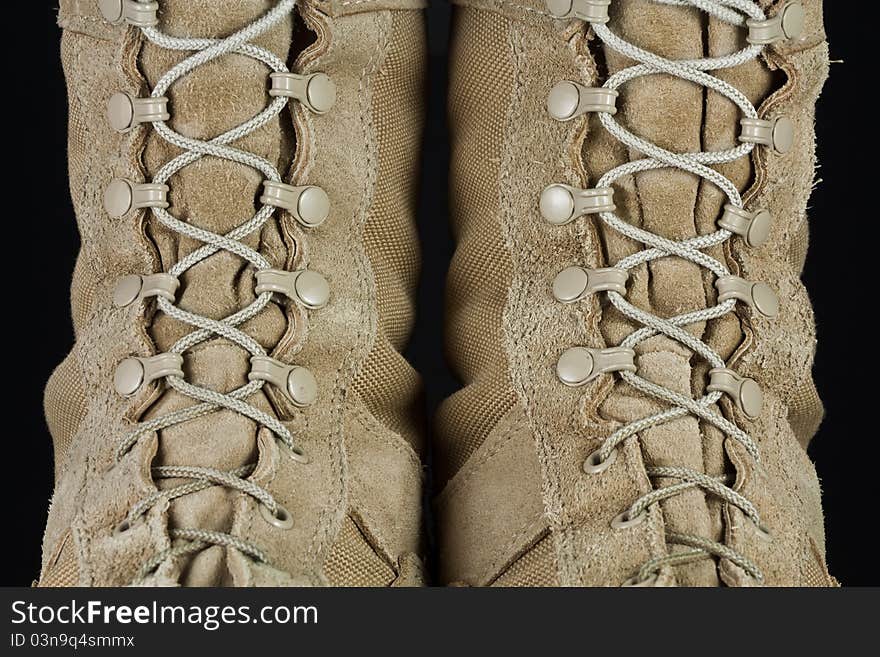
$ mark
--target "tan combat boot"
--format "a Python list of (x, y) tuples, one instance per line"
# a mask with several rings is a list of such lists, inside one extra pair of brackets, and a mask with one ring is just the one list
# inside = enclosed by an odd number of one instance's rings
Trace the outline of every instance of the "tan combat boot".
[(369, 4), (325, 0), (159, 0), (61, 0), (59, 19), (70, 102), (70, 183), (83, 243), (71, 290), (77, 344), (49, 381), (45, 406), (56, 449), (56, 487), (45, 537), (41, 585), (417, 585), (422, 582), (421, 547), (419, 380), (400, 355), (410, 329), (418, 260), (413, 223), (426, 60), (422, 0), (378, 0)]
[(472, 585), (831, 585), (824, 559), (823, 521), (818, 480), (805, 450), (823, 414), (810, 374), (815, 341), (812, 311), (799, 277), (807, 243), (806, 207), (814, 171), (813, 109), (829, 65), (819, 0), (459, 0), (452, 48), (451, 99), (453, 205), (459, 242), (450, 280), (450, 352), (466, 386), (440, 409), (438, 459), (444, 468), (437, 505), (442, 581)]

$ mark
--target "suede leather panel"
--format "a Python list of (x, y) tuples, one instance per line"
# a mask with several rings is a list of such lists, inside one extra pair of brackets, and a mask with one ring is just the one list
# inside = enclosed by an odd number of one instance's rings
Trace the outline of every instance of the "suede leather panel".
[[(552, 182), (578, 183), (583, 175), (579, 153), (584, 134), (582, 127), (551, 121), (544, 107), (547, 94), (557, 78), (594, 80), (597, 74), (583, 37), (575, 27), (546, 21), (504, 22), (505, 49), (496, 48), (487, 56), (508, 58), (513, 71), (511, 90), (501, 90), (507, 99), (497, 163), (495, 182), (504, 256), (494, 260), (511, 264), (493, 274), (503, 277), (508, 293), (500, 328), (503, 351), (518, 411), (526, 416), (540, 465), (540, 499), (557, 572), (544, 579), (564, 585), (621, 583), (646, 560), (665, 551), (659, 514), (652, 512), (650, 521), (629, 532), (612, 532), (609, 521), (631, 502), (634, 491), (650, 490), (635, 444), (626, 447), (620, 466), (599, 477), (586, 477), (581, 470), (582, 462), (614, 425), (598, 416), (591, 398), (598, 388), (607, 388), (607, 380), (577, 391), (562, 387), (554, 375), (555, 362), (562, 350), (574, 344), (602, 344), (598, 328), (599, 306), (593, 301), (577, 307), (561, 306), (551, 297), (549, 283), (560, 267), (597, 259), (597, 235), (587, 226), (552, 227), (539, 218), (536, 205), (541, 188)], [(473, 491), (478, 500), (456, 502), (474, 510), (469, 516), (439, 508), (442, 580), (459, 584), (487, 584), (517, 557), (526, 554), (542, 536), (537, 530), (516, 536), (526, 519), (516, 514), (517, 523), (483, 532), (483, 544), (479, 539), (481, 526), (470, 520), (489, 508), (485, 497), (497, 498), (493, 490), (505, 488), (503, 471), (500, 484), (481, 474)], [(480, 11), (469, 9), (458, 14), (456, 24), (480, 20)], [(469, 223), (487, 219), (459, 213), (460, 230), (468, 230)], [(463, 177), (476, 162), (460, 159), (456, 168)], [(455, 137), (461, 141), (486, 138), (464, 129)], [(462, 351), (468, 344), (466, 335), (451, 347)], [(467, 106), (479, 106), (479, 97), (467, 98)], [(622, 555), (616, 562), (608, 563), (607, 554)], [(457, 478), (473, 466), (468, 461)], [(462, 35), (479, 33), (462, 29)], [(528, 450), (519, 458), (528, 459)]]
[[(788, 400), (809, 378), (815, 341), (812, 314), (804, 289), (785, 255), (791, 248), (790, 226), (798, 226), (812, 185), (813, 167), (812, 111), (825, 74), (827, 56), (822, 45), (804, 50), (804, 45), (822, 34), (821, 22), (813, 22), (801, 44), (770, 49), (764, 59), (718, 73), (759, 105), (761, 116), (791, 115), (800, 134), (795, 151), (782, 159), (759, 147), (750, 160), (742, 159), (718, 168), (745, 193), (748, 207), (768, 207), (775, 219), (769, 243), (759, 249), (747, 249), (740, 240), (733, 240), (724, 251), (710, 250), (715, 257), (726, 258), (732, 270), (747, 279), (768, 282), (781, 298), (780, 316), (770, 322), (739, 306), (736, 314), (705, 326), (690, 327), (743, 374), (756, 378), (767, 396), (762, 420), (752, 424), (725, 401), (724, 412), (758, 440), (764, 463), (777, 458), (778, 444), (799, 448), (786, 421), (789, 412), (770, 401), (771, 393)], [(766, 518), (778, 517), (786, 537), (767, 546), (758, 533), (730, 518), (742, 514), (695, 490), (662, 502), (666, 528), (721, 540), (740, 530), (736, 549), (756, 560), (766, 573), (768, 583), (798, 583), (804, 545), (803, 531), (786, 531), (792, 525), (809, 526), (814, 537), (822, 528), (817, 484), (807, 485), (816, 475), (802, 451), (798, 459), (784, 458), (788, 475), (767, 484), (758, 498), (747, 495), (753, 502), (774, 500), (775, 508), (761, 513)], [(702, 93), (692, 98), (694, 85), (658, 76), (634, 81), (622, 89), (620, 121), (638, 134), (675, 151), (728, 149), (736, 140), (737, 116), (730, 103), (709, 92), (701, 120)], [(694, 178), (663, 170), (638, 175), (623, 185), (622, 216), (673, 239), (711, 232), (724, 200), (711, 185), (694, 186)], [(612, 11), (613, 30), (638, 45), (673, 58), (702, 56), (703, 29), (699, 15), (634, 0), (619, 0)], [(724, 451), (740, 449), (713, 429), (685, 418), (641, 433), (643, 456), (650, 465), (686, 465), (713, 475), (726, 470)], [(649, 277), (636, 275), (627, 296), (632, 302), (666, 316), (705, 306), (715, 295), (692, 266), (672, 258), (651, 263)], [(692, 395), (705, 389), (706, 366), (696, 363), (675, 375), (674, 361), (691, 355), (665, 338), (654, 338), (640, 346), (639, 368), (646, 378)], [(706, 41), (711, 55), (723, 55), (743, 46), (738, 30), (710, 19)], [(643, 408), (621, 387), (602, 407), (618, 419), (630, 421), (660, 408), (646, 402)], [(708, 563), (675, 569), (680, 584), (711, 585), (719, 581)], [(769, 70), (780, 67), (781, 51), (810, 64), (788, 67), (789, 84), (762, 104), (775, 84)], [(592, 146), (588, 138), (585, 149), (593, 177), (609, 168), (602, 141)], [(612, 313), (604, 319), (604, 329), (611, 342), (618, 343), (632, 328)], [(632, 246), (606, 231), (607, 262), (613, 262), (631, 252)], [(747, 353), (762, 342), (766, 345), (758, 368), (741, 368), (736, 353)], [(766, 163), (778, 161), (775, 176), (780, 188), (764, 193)], [(786, 109), (774, 108), (774, 98), (787, 97), (803, 84), (807, 91)], [(611, 72), (630, 64), (606, 48), (606, 58)], [(767, 268), (747, 270), (742, 263), (753, 258), (768, 264)], [(735, 583), (728, 573), (730, 564), (722, 563), (719, 572), (726, 583)], [(652, 366), (646, 359), (651, 354), (668, 362)], [(698, 52), (682, 51), (686, 44), (697, 44)], [(663, 118), (671, 113), (679, 118), (672, 124)], [(620, 154), (612, 165), (628, 159)], [(773, 558), (760, 559), (770, 549)]]
[(423, 564), (420, 558), (414, 554), (403, 554), (398, 561), (398, 569), (399, 575), (390, 586), (393, 588), (413, 588), (425, 586), (427, 582)]
[[(455, 5), (471, 7), (478, 9), (493, 11), (514, 19), (540, 21), (548, 19), (554, 20), (547, 8), (546, 0), (450, 0)], [(793, 43), (780, 44), (774, 47), (789, 52), (809, 48), (825, 40), (824, 24), (822, 18), (822, 0), (800, 0), (805, 10), (805, 29), (801, 39)], [(788, 0), (758, 0), (768, 16), (773, 16)]]
[(347, 456), (350, 473), (347, 506), (358, 519), (361, 528), (371, 536), (374, 547), (391, 563), (396, 563), (403, 554), (417, 555), (423, 553), (421, 505), (413, 502), (421, 499), (423, 476), (421, 461), (408, 442), (388, 429), (362, 407), (355, 397), (350, 406), (351, 411), (346, 419), (348, 442)]
[[(769, 70), (779, 68), (780, 52), (804, 53), (824, 48), (802, 49), (811, 37), (798, 44), (769, 50), (764, 62), (756, 61), (718, 74), (744, 92), (765, 116), (808, 114), (808, 121), (792, 118), (804, 139), (795, 151), (782, 159), (759, 147), (750, 160), (742, 159), (718, 168), (745, 193), (749, 207), (768, 207), (775, 218), (769, 243), (759, 249), (746, 249), (740, 240), (733, 240), (725, 250), (711, 249), (713, 256), (726, 258), (732, 270), (748, 279), (768, 282), (781, 297), (781, 316), (769, 322), (738, 306), (737, 313), (704, 327), (691, 327), (738, 370), (757, 379), (767, 394), (769, 389), (787, 400), (809, 381), (814, 341), (812, 313), (797, 271), (788, 267), (787, 253), (811, 188), (813, 172), (811, 123), (813, 107), (824, 73), (826, 53), (818, 54), (812, 64), (799, 70), (789, 66), (789, 83), (765, 103), (760, 103), (776, 85)], [(687, 102), (693, 86), (664, 78), (648, 78), (625, 85), (619, 119), (637, 133), (672, 150), (722, 149), (736, 142), (737, 116), (730, 103), (711, 93), (707, 97), (701, 123), (698, 96)], [(637, 175), (634, 183), (626, 181), (622, 215), (668, 237), (679, 238), (711, 231), (725, 201), (710, 184), (694, 188), (692, 178), (672, 172), (662, 171)], [(699, 16), (630, 0), (622, 0), (615, 5), (615, 31), (639, 45), (672, 57), (699, 56), (701, 52), (678, 52), (684, 43), (701, 44)], [(650, 264), (650, 277), (636, 276), (627, 296), (639, 306), (658, 309), (663, 316), (705, 306), (714, 294), (707, 285), (704, 298), (698, 271), (674, 258)], [(725, 470), (720, 434), (712, 428), (701, 427), (703, 450), (693, 422), (691, 448), (686, 445), (687, 431), (674, 429), (681, 421), (647, 431), (640, 437), (647, 461), (654, 465), (685, 464), (715, 475)], [(698, 514), (699, 493), (692, 491), (663, 502), (665, 521), (670, 528), (721, 539), (721, 519), (717, 500), (705, 499), (705, 511)], [(708, 54), (723, 55), (743, 45), (736, 29), (711, 20), (708, 24)], [(768, 346), (759, 368), (739, 368), (733, 352), (749, 350), (753, 335), (762, 336)], [(654, 369), (646, 378), (689, 393), (687, 372), (680, 373), (677, 387), (669, 366)], [(711, 584), (715, 576), (700, 565), (676, 569), (681, 583)], [(766, 181), (764, 164), (781, 159), (777, 175), (779, 193), (761, 194)], [(606, 237), (610, 263), (631, 252), (631, 245), (609, 233)], [(773, 110), (774, 98), (786, 97), (803, 83), (810, 90), (794, 103), (790, 111)], [(775, 546), (794, 574), (797, 569), (803, 545), (784, 547), (781, 542)], [(617, 343), (632, 328), (612, 315), (605, 320), (605, 331)], [(724, 410), (755, 438), (763, 436), (760, 424), (750, 423), (725, 402)], [(786, 512), (813, 524), (819, 511), (789, 501)], [(731, 259), (731, 252), (770, 263), (769, 268), (749, 271)], [(668, 349), (687, 357), (687, 353), (661, 337), (644, 343), (642, 350)], [(705, 366), (695, 364), (692, 378), (694, 391), (704, 390)], [(609, 67), (613, 72), (629, 63), (606, 51)], [(607, 155), (596, 156), (598, 163), (591, 167), (596, 175), (608, 169)], [(609, 144), (587, 142), (587, 159)], [(650, 109), (679, 116), (674, 126)], [(806, 33), (821, 34), (821, 24), (812, 23)], [(630, 403), (630, 420), (641, 414)], [(609, 399), (607, 406), (628, 404)], [(810, 479), (811, 465), (802, 474)], [(628, 158), (619, 154), (615, 164)], [(790, 435), (788, 426), (777, 429)]]
[(535, 442), (528, 420), (520, 407), (515, 407), (499, 423), (462, 469), (450, 480), (436, 500), (436, 508), (439, 526), (439, 559), (442, 582), (461, 582), (473, 586), (485, 585), (493, 580), (547, 529), (541, 497), (542, 483)]
[(605, 376), (578, 390), (561, 385), (555, 375), (555, 362), (566, 348), (575, 345), (604, 346), (599, 329), (600, 310), (597, 298), (570, 307), (557, 303), (550, 292), (550, 283), (561, 268), (574, 263), (598, 267), (601, 250), (594, 227), (590, 222), (577, 222), (564, 227), (552, 226), (540, 218), (536, 202), (544, 186), (556, 182), (581, 185), (583, 174), (579, 154), (584, 128), (575, 122), (564, 124), (551, 120), (544, 106), (551, 86), (560, 78), (595, 82), (596, 72), (582, 33), (560, 32), (564, 27), (548, 21), (513, 23), (510, 35), (515, 60), (516, 84), (508, 114), (508, 127), (499, 185), (506, 191), (501, 214), (507, 246), (513, 258), (513, 279), (505, 315), (505, 343), (513, 384), (536, 435), (543, 480), (543, 503), (553, 531), (561, 585), (620, 584), (644, 561), (665, 551), (659, 514), (652, 512), (648, 521), (629, 531), (613, 531), (609, 521), (628, 506), (635, 495), (650, 489), (635, 443), (624, 448), (617, 466), (595, 476), (586, 476), (580, 468), (585, 458), (613, 428), (613, 423), (599, 416), (595, 403), (611, 380)]
[[(620, 110), (615, 118), (634, 133), (677, 153), (701, 150), (704, 93), (700, 87), (670, 76), (647, 76), (630, 81), (620, 89)], [(616, 185), (615, 196), (620, 198), (619, 216), (652, 232), (675, 240), (696, 235), (695, 210), (704, 187), (696, 177), (678, 170), (662, 169), (640, 173)], [(612, 9), (612, 29), (633, 44), (671, 59), (696, 59), (703, 54), (703, 15), (697, 11), (636, 0), (617, 0)], [(627, 300), (665, 318), (709, 306), (702, 270), (694, 264), (678, 258), (662, 258), (632, 271)], [(723, 473), (720, 435), (702, 427), (694, 417), (686, 416), (640, 432), (639, 441), (646, 466), (682, 466), (716, 475)], [(666, 337), (655, 336), (636, 347), (640, 376), (691, 398), (701, 364), (685, 347)], [(690, 489), (659, 504), (667, 530), (719, 539), (721, 534), (718, 504), (699, 489)], [(589, 184), (610, 168), (641, 157), (640, 153), (628, 152), (601, 128), (587, 136), (583, 149)], [(603, 414), (625, 424), (664, 410), (665, 405), (619, 382), (601, 407)], [(681, 585), (714, 585), (718, 583), (713, 562), (700, 562), (675, 569)], [(603, 315), (602, 330), (609, 344), (619, 344), (637, 326), (609, 307)], [(609, 265), (642, 247), (634, 244), (598, 222)], [(609, 48), (602, 48), (610, 76), (632, 63)], [(726, 337), (733, 322), (718, 321), (716, 330)], [(690, 331), (703, 338), (706, 326), (691, 326)], [(655, 481), (654, 485), (670, 485), (675, 481)], [(735, 117), (724, 116), (735, 126)]]
[[(815, 168), (814, 106), (828, 73), (828, 51), (825, 42), (811, 48), (795, 50), (775, 49), (768, 58), (770, 65), (784, 69), (789, 82), (761, 106), (762, 116), (787, 115), (795, 125), (796, 140), (793, 152), (781, 157), (764, 151), (756, 154), (756, 182), (751, 203), (770, 209), (775, 222), (767, 245), (754, 251), (734, 245), (732, 255), (746, 278), (766, 281), (779, 292), (781, 303), (780, 319), (769, 325), (753, 316), (743, 318), (747, 337), (734, 358), (736, 369), (757, 379), (765, 389), (765, 411), (750, 433), (757, 437), (763, 458), (758, 465), (741, 458), (733, 459), (744, 472), (738, 473), (743, 492), (755, 504), (775, 538), (769, 545), (750, 531), (738, 510), (731, 509), (732, 522), (727, 523), (727, 543), (746, 554), (753, 553), (771, 585), (808, 584), (801, 580), (804, 558), (813, 558), (814, 551), (824, 560), (824, 531), (819, 484), (815, 470), (791, 429), (788, 421), (790, 400), (810, 377), (816, 338), (811, 307), (797, 271), (783, 255), (804, 222)], [(732, 564), (723, 564), (734, 582), (744, 579)]]
[[(151, 354), (152, 348), (140, 307), (116, 308), (109, 302), (119, 272), (152, 272), (156, 265), (155, 256), (143, 231), (143, 213), (135, 213), (118, 220), (108, 220), (101, 206), (104, 183), (116, 174), (138, 179), (137, 154), (143, 146), (143, 135), (137, 131), (120, 136), (103, 119), (108, 89), (139, 93), (140, 83), (135, 63), (139, 41), (126, 31), (116, 31), (114, 41), (66, 32), (62, 41), (62, 53), (68, 84), (70, 107), (70, 188), (78, 221), (84, 257), (92, 271), (97, 302), (86, 317), (71, 356), (81, 377), (83, 389), (89, 392), (87, 412), (71, 444), (53, 498), (44, 540), (44, 561), (69, 529), (77, 552), (81, 585), (121, 585), (135, 576), (137, 560), (168, 547), (160, 508), (121, 540), (111, 540), (113, 529), (133, 504), (155, 490), (146, 467), (156, 448), (155, 436), (142, 441), (113, 468), (116, 444), (131, 429), (133, 412), (155, 395), (155, 389), (146, 389), (131, 399), (121, 399), (112, 388), (114, 366), (129, 354)], [(131, 560), (119, 558), (124, 552), (133, 556)]]
[(538, 23), (546, 21), (554, 21), (553, 17), (547, 10), (544, 0), (452, 0), (453, 4), (478, 9), (497, 12), (509, 18)]
[(815, 345), (814, 320), (806, 290), (800, 280), (800, 272), (785, 257), (790, 244), (807, 220), (807, 206), (815, 169), (814, 106), (828, 73), (828, 50), (824, 43), (810, 49), (782, 55), (777, 52), (770, 57), (770, 64), (783, 70), (790, 81), (763, 104), (759, 111), (763, 117), (787, 116), (795, 126), (795, 146), (791, 153), (781, 157), (761, 149), (755, 155), (756, 174), (754, 187), (746, 197), (754, 207), (768, 207), (775, 218), (768, 242), (759, 249), (748, 249), (739, 243), (731, 246), (731, 254), (742, 277), (768, 282), (780, 296), (780, 317), (770, 322), (752, 314), (744, 321), (747, 339), (736, 354), (737, 366), (743, 373), (756, 377), (787, 402), (810, 375)]
[[(299, 521), (286, 537), (259, 519), (254, 500), (240, 499), (233, 531), (251, 536), (272, 555), (271, 560), (281, 571), (311, 573), (311, 578), (320, 578), (319, 569), (334, 541), (355, 494), (352, 486), (364, 495), (362, 486), (376, 481), (361, 469), (363, 451), (376, 446), (373, 430), (363, 431), (365, 411), (352, 408), (360, 403), (356, 397), (349, 401), (351, 383), (376, 338), (374, 282), (361, 237), (376, 186), (377, 143), (371, 120), (371, 86), (387, 52), (392, 20), (389, 12), (358, 14), (333, 20), (306, 7), (302, 13), (309, 27), (326, 38), (299, 56), (295, 68), (302, 73), (324, 71), (337, 84), (337, 102), (331, 113), (318, 117), (297, 106), (293, 114), (299, 149), (288, 180), (292, 184), (318, 184), (330, 194), (332, 215), (318, 230), (305, 231), (285, 216), (284, 228), (299, 246), (293, 266), (307, 266), (326, 275), (332, 288), (332, 302), (319, 312), (310, 314), (307, 322), (295, 321), (273, 354), (276, 359), (308, 365), (317, 378), (321, 387), (317, 403), (293, 419), (292, 427), (312, 461), (304, 467), (287, 458), (277, 458), (253, 476), (291, 510)], [(411, 472), (411, 461), (401, 473), (390, 458), (386, 475), (407, 479), (411, 484), (395, 503), (409, 508), (397, 527), (377, 524), (370, 529), (379, 534), (394, 561), (403, 545), (413, 552), (419, 539), (417, 522), (411, 514), (419, 508), (418, 477)], [(347, 418), (348, 407), (361, 418), (361, 425)], [(271, 451), (273, 443), (264, 441), (260, 444)], [(352, 135), (351, 139), (339, 140), (338, 134)], [(385, 497), (373, 504), (391, 504)], [(274, 401), (284, 408), (283, 398)]]
[(65, 30), (91, 36), (95, 38), (116, 41), (122, 31), (118, 26), (111, 25), (104, 20), (98, 6), (97, 0), (59, 0), (58, 9), (57, 24)]

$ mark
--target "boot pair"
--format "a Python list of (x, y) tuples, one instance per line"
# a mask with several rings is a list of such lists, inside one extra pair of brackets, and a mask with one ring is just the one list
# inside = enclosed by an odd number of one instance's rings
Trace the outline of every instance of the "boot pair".
[(422, 505), (426, 452), (420, 379), (401, 355), (412, 329), (419, 258), (414, 214), (425, 106), (426, 47), (423, 0), (158, 0), (61, 0), (59, 18), (70, 104), (70, 181), (82, 242), (71, 294), (76, 344), (47, 385), (45, 414), (55, 443), (56, 485), (44, 542), (42, 585), (349, 586), (834, 585), (826, 569), (819, 485), (805, 450), (823, 414), (810, 373), (815, 340), (812, 313), (800, 276), (807, 245), (806, 207), (814, 169), (813, 111), (829, 65), (819, 0), (457, 0), (450, 48), (451, 222), (458, 242), (448, 281), (447, 353), (463, 384), (438, 410), (432, 442), (436, 555), (428, 565)]

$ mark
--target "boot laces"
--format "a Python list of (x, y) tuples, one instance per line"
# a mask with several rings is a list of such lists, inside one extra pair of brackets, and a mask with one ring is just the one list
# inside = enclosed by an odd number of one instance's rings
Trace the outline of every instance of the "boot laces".
[[(603, 23), (591, 23), (596, 36), (607, 46), (638, 63), (611, 76), (602, 87), (614, 90), (639, 77), (666, 74), (704, 86), (731, 100), (747, 118), (758, 119), (757, 110), (746, 96), (730, 84), (708, 72), (736, 67), (760, 56), (762, 45), (749, 45), (731, 55), (672, 61), (640, 48), (619, 37)], [(673, 153), (640, 137), (620, 125), (609, 112), (597, 114), (604, 128), (619, 141), (646, 157), (614, 168), (597, 181), (596, 188), (607, 188), (617, 181), (641, 172), (662, 169), (679, 169), (698, 176), (719, 188), (734, 208), (743, 209), (743, 199), (733, 182), (711, 167), (749, 156), (756, 144), (744, 143), (730, 149), (710, 152)], [(628, 371), (619, 372), (623, 380), (641, 392), (668, 403), (671, 408), (624, 425), (605, 440), (595, 454), (596, 461), (606, 462), (621, 443), (645, 430), (692, 414), (740, 443), (757, 462), (760, 458), (757, 444), (746, 432), (712, 408), (724, 393), (715, 390), (696, 400)], [(677, 242), (629, 224), (612, 211), (598, 214), (607, 227), (647, 247), (617, 262), (614, 267), (627, 271), (663, 257), (675, 256), (693, 262), (721, 279), (732, 274), (724, 263), (704, 253), (704, 249), (722, 244), (733, 236), (727, 229)], [(621, 293), (607, 290), (610, 302), (622, 314), (643, 326), (624, 339), (620, 346), (632, 349), (653, 336), (663, 334), (685, 345), (715, 368), (727, 367), (721, 356), (707, 344), (686, 331), (687, 326), (720, 318), (734, 311), (736, 301), (732, 298), (707, 308), (664, 319), (630, 304)], [(728, 477), (713, 477), (686, 467), (650, 467), (645, 470), (652, 480), (661, 478), (679, 481), (644, 494), (621, 516), (626, 523), (642, 517), (650, 507), (692, 488), (699, 488), (739, 508), (765, 534), (756, 506), (731, 487)], [(765, 576), (753, 561), (726, 545), (701, 536), (666, 531), (666, 543), (690, 549), (661, 556), (646, 562), (629, 584), (648, 581), (663, 568), (715, 557), (730, 560), (761, 584)], [(747, 19), (765, 20), (764, 11), (752, 0), (651, 0), (660, 4), (697, 8), (723, 22), (744, 27)]]
[[(151, 26), (139, 26), (144, 37), (156, 46), (166, 49), (193, 53), (164, 74), (151, 92), (152, 98), (162, 98), (173, 84), (200, 66), (233, 53), (246, 56), (263, 63), (274, 73), (288, 73), (286, 63), (266, 49), (250, 42), (282, 21), (293, 11), (296, 0), (281, 0), (273, 9), (229, 37), (220, 39), (172, 37)], [(117, 446), (116, 461), (120, 460), (144, 436), (225, 409), (241, 414), (273, 433), (294, 460), (306, 463), (307, 457), (296, 445), (292, 434), (279, 420), (245, 401), (265, 386), (265, 380), (253, 380), (227, 394), (192, 384), (177, 375), (164, 376), (166, 385), (199, 403), (138, 424)], [(205, 157), (212, 157), (248, 166), (260, 172), (268, 181), (281, 182), (281, 174), (273, 164), (264, 158), (230, 145), (273, 121), (284, 109), (291, 98), (277, 96), (259, 113), (247, 121), (208, 141), (182, 136), (161, 119), (152, 123), (157, 134), (183, 152), (162, 166), (152, 179), (152, 183), (165, 184), (175, 173)], [(246, 478), (255, 471), (255, 463), (228, 471), (192, 466), (160, 466), (151, 468), (154, 479), (186, 479), (187, 483), (158, 491), (135, 505), (118, 529), (127, 529), (154, 506), (214, 486), (223, 486), (252, 496), (273, 516), (288, 514), (269, 492)], [(153, 217), (169, 229), (204, 244), (171, 267), (167, 273), (178, 278), (197, 264), (221, 251), (229, 252), (252, 264), (258, 271), (272, 268), (265, 256), (240, 241), (262, 228), (274, 213), (275, 207), (264, 204), (252, 218), (224, 235), (200, 228), (176, 218), (163, 207), (151, 207)], [(272, 300), (273, 292), (262, 292), (249, 304), (230, 316), (217, 320), (184, 310), (165, 298), (157, 297), (158, 309), (170, 317), (195, 328), (171, 347), (168, 353), (182, 355), (211, 338), (222, 337), (255, 356), (267, 356), (265, 348), (237, 327), (261, 313)], [(258, 562), (268, 562), (265, 552), (250, 542), (228, 533), (195, 528), (171, 528), (168, 533), (174, 544), (145, 561), (135, 580), (140, 582), (167, 560), (197, 553), (213, 545), (235, 548)]]

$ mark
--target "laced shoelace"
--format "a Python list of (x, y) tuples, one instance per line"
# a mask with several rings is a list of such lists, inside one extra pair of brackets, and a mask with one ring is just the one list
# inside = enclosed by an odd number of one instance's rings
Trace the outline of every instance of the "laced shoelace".
[[(673, 61), (644, 50), (615, 35), (605, 24), (592, 23), (595, 34), (607, 46), (638, 63), (611, 76), (603, 86), (612, 91), (637, 78), (665, 73), (711, 89), (734, 102), (746, 118), (758, 119), (757, 110), (742, 92), (708, 72), (736, 67), (758, 57), (763, 46), (751, 44), (732, 55)], [(645, 171), (668, 168), (684, 170), (712, 183), (724, 193), (732, 206), (743, 210), (743, 200), (734, 183), (710, 167), (748, 156), (755, 147), (754, 143), (745, 143), (726, 150), (678, 154), (664, 149), (628, 131), (608, 113), (599, 113), (598, 117), (605, 129), (618, 140), (646, 157), (617, 167), (605, 174), (595, 186), (608, 189), (618, 180)], [(712, 408), (723, 395), (720, 391), (709, 392), (699, 399), (688, 397), (627, 371), (620, 371), (622, 379), (643, 393), (668, 403), (670, 408), (623, 426), (606, 439), (594, 455), (596, 461), (607, 462), (621, 443), (647, 429), (691, 414), (716, 427), (726, 435), (742, 444), (755, 461), (759, 460), (758, 446), (746, 432)], [(676, 256), (699, 265), (720, 278), (731, 275), (726, 265), (702, 251), (707, 248), (719, 245), (731, 238), (732, 233), (725, 229), (681, 241), (674, 241), (631, 225), (612, 211), (598, 214), (608, 227), (648, 247), (617, 262), (614, 267), (628, 271), (658, 258)], [(726, 364), (719, 354), (708, 345), (685, 330), (688, 325), (717, 319), (734, 311), (736, 300), (729, 299), (714, 306), (669, 318), (662, 318), (634, 306), (614, 290), (607, 292), (611, 303), (622, 314), (642, 326), (627, 337), (620, 346), (632, 349), (652, 336), (663, 334), (683, 344), (707, 361), (714, 368), (724, 368)], [(621, 517), (625, 523), (644, 516), (649, 507), (690, 489), (699, 488), (739, 508), (764, 533), (757, 510), (751, 502), (732, 488), (727, 477), (713, 477), (686, 467), (651, 467), (646, 470), (650, 479), (672, 479), (680, 482), (655, 489), (639, 498)], [(673, 552), (647, 561), (630, 583), (646, 581), (666, 566), (675, 566), (714, 557), (730, 560), (761, 584), (765, 578), (754, 562), (728, 546), (701, 536), (666, 531), (666, 543), (691, 549)], [(747, 19), (764, 20), (766, 15), (756, 2), (749, 0), (651, 0), (656, 3), (697, 8), (722, 21), (737, 26), (745, 26)]]
[[(193, 53), (162, 76), (151, 93), (152, 98), (162, 98), (172, 85), (198, 67), (232, 53), (244, 55), (261, 62), (275, 73), (288, 73), (286, 63), (265, 49), (250, 42), (283, 20), (293, 11), (296, 0), (282, 0), (263, 16), (227, 38), (215, 39), (172, 37), (153, 27), (140, 27), (145, 38), (158, 47)], [(306, 462), (307, 458), (295, 444), (292, 433), (276, 418), (246, 402), (267, 382), (254, 380), (228, 393), (222, 393), (192, 384), (177, 375), (165, 376), (167, 386), (200, 403), (141, 423), (118, 443), (116, 459), (121, 459), (144, 435), (178, 425), (221, 409), (227, 409), (244, 416), (272, 432), (287, 448), (287, 453), (297, 461)], [(229, 145), (271, 122), (282, 112), (290, 99), (278, 96), (261, 112), (244, 123), (208, 141), (187, 137), (175, 131), (164, 120), (152, 123), (157, 134), (183, 152), (162, 166), (153, 178), (153, 183), (164, 185), (176, 172), (206, 156), (243, 164), (260, 172), (268, 181), (281, 182), (281, 174), (269, 160)], [(213, 486), (222, 486), (250, 495), (274, 516), (286, 513), (269, 492), (246, 478), (255, 470), (255, 463), (228, 471), (194, 466), (161, 466), (152, 468), (153, 479), (188, 479), (187, 483), (158, 491), (134, 506), (118, 529), (125, 530), (157, 504), (191, 494)], [(252, 218), (222, 236), (180, 220), (161, 207), (151, 207), (154, 218), (171, 230), (204, 243), (166, 272), (177, 279), (198, 263), (222, 250), (235, 254), (259, 270), (271, 268), (268, 260), (240, 240), (263, 227), (276, 209), (264, 204)], [(213, 337), (225, 338), (255, 356), (267, 356), (260, 344), (237, 327), (260, 313), (272, 301), (272, 292), (264, 292), (246, 307), (227, 317), (217, 320), (186, 311), (161, 296), (157, 298), (158, 309), (169, 316), (196, 329), (177, 341), (167, 353), (181, 355)], [(156, 554), (144, 563), (135, 581), (141, 581), (166, 560), (196, 553), (212, 545), (232, 547), (260, 562), (268, 561), (265, 553), (250, 542), (227, 533), (196, 528), (171, 528), (168, 535), (178, 543)]]

